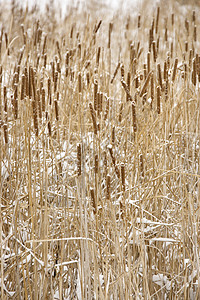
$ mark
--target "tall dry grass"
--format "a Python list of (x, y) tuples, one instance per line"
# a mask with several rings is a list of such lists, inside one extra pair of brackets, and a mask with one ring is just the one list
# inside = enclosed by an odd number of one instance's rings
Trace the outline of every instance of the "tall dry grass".
[(200, 295), (199, 237), (200, 165), (199, 141), (200, 137), (200, 73), (199, 6), (183, 6), (170, 0), (166, 11), (166, 2), (154, 7), (146, 1), (138, 13), (119, 11), (112, 15), (108, 8), (99, 6), (96, 12), (96, 2), (90, 1), (81, 10), (77, 7), (70, 7), (65, 18), (61, 20), (51, 3), (43, 14), (36, 8), (22, 8), (14, 0), (9, 8), (1, 3), (0, 62), (0, 233), (1, 254), (0, 299), (198, 299)]

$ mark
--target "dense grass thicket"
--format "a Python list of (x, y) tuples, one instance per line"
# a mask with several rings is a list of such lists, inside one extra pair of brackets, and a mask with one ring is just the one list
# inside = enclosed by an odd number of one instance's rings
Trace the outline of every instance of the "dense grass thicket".
[(146, 1), (135, 9), (131, 6), (114, 12), (102, 4), (91, 0), (80, 6), (69, 6), (63, 19), (51, 0), (44, 13), (36, 7), (22, 7), (14, 0), (9, 6), (1, 3), (0, 22), (0, 245), (0, 299), (7, 299), (190, 299), (200, 299), (200, 98), (200, 8), (197, 1), (190, 5), (182, 1), (161, 1), (157, 4)]

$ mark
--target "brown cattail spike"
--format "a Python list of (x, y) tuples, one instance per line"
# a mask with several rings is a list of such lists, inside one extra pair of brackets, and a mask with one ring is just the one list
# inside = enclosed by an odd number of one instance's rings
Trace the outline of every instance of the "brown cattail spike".
[(125, 72), (123, 63), (121, 66), (121, 76), (123, 80), (124, 78)]
[(110, 191), (111, 181), (111, 177), (108, 173), (106, 180), (106, 188), (107, 196), (106, 194), (108, 200), (109, 198), (110, 200)]
[(193, 36), (195, 43), (197, 40), (197, 26), (195, 24), (194, 28), (194, 32)]
[(81, 73), (79, 73), (78, 78), (78, 88), (80, 94), (82, 91), (82, 80)]
[[(127, 75), (127, 87), (129, 91), (130, 94), (130, 81), (131, 77), (130, 76), (130, 72), (128, 72)], [(126, 99), (128, 102), (130, 99), (128, 95), (128, 94), (125, 95), (127, 96)]]
[(138, 30), (141, 26), (141, 15), (138, 15)]
[(160, 86), (158, 86), (157, 89), (157, 113), (160, 114)]
[(195, 23), (196, 19), (195, 11), (193, 9), (192, 18), (192, 22)]
[(192, 82), (195, 87), (196, 85), (197, 81), (196, 83), (197, 68), (196, 63), (196, 58), (193, 58), (193, 63), (192, 78)]
[(176, 75), (177, 68), (178, 62), (178, 58), (176, 58), (174, 64), (173, 72), (172, 77), (172, 82), (174, 82)]
[(25, 83), (25, 79), (26, 79), (24, 74), (22, 74), (21, 83), (21, 100), (24, 100), (25, 94), (25, 86), (26, 88)]
[(156, 47), (156, 42), (154, 41), (152, 42), (153, 50), (153, 55), (154, 61), (155, 63), (157, 58)]
[(98, 172), (99, 166), (98, 168), (99, 162), (98, 156), (96, 153), (95, 158), (95, 174), (98, 174)]
[(110, 50), (111, 44), (111, 35), (113, 28), (113, 23), (109, 23), (109, 27), (108, 38), (108, 47)]
[(95, 35), (97, 33), (102, 23), (102, 21), (101, 19), (95, 29)]
[(160, 12), (160, 8), (158, 5), (157, 9), (156, 22), (156, 35), (158, 33), (158, 29), (159, 19)]
[(157, 66), (158, 74), (158, 78), (161, 89), (163, 88), (162, 82), (162, 78), (161, 69), (160, 62)]
[(95, 196), (94, 189), (92, 188), (90, 188), (90, 192), (92, 205), (93, 206), (94, 214), (96, 214), (97, 210), (97, 208)]
[(147, 54), (147, 72), (149, 73), (151, 68), (151, 64), (150, 66), (151, 60), (150, 62), (151, 58), (151, 55), (150, 57), (151, 53), (149, 51)]
[(81, 152), (81, 144), (78, 144), (77, 147), (77, 175), (80, 176), (81, 176), (82, 171), (81, 168), (81, 164), (82, 160), (81, 155), (82, 157)]
[(98, 82), (96, 79), (94, 82), (94, 109), (97, 110), (97, 98), (98, 86)]
[(173, 28), (174, 25), (174, 13), (172, 13), (171, 16), (171, 22)]
[(154, 76), (152, 71), (151, 82), (151, 109), (153, 104), (154, 98)]
[(125, 191), (125, 166), (123, 163), (121, 166), (121, 176), (122, 186), (122, 190)]

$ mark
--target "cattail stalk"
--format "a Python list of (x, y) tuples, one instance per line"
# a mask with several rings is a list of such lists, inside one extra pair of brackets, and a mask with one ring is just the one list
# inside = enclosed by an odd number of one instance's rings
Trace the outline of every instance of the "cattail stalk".
[(42, 88), (42, 110), (44, 113), (45, 109), (45, 90), (46, 89)]
[(96, 56), (96, 64), (98, 68), (99, 65), (100, 55), (101, 51), (101, 47), (98, 47), (98, 48)]
[[(132, 103), (132, 118), (133, 128), (134, 134), (137, 130), (136, 119), (136, 107), (134, 103)], [(136, 98), (136, 95), (135, 96)], [(136, 99), (135, 100), (136, 102)]]
[(97, 127), (96, 114), (94, 109), (91, 102), (90, 104), (89, 102), (90, 111), (92, 118), (93, 124), (94, 134), (97, 134)]
[(95, 35), (97, 33), (102, 23), (102, 21), (101, 19), (95, 29)]
[(142, 97), (146, 89), (148, 84), (151, 77), (152, 72), (149, 72), (145, 81), (143, 85), (140, 93), (140, 97)]
[(8, 144), (8, 132), (7, 123), (6, 123), (3, 125), (4, 137), (5, 144)]
[(37, 89), (37, 102), (39, 115), (40, 120), (42, 117), (42, 109), (40, 95), (40, 91), (41, 90)]
[(116, 164), (116, 160), (111, 146), (108, 147), (108, 148), (112, 161), (112, 162), (114, 166), (117, 177), (120, 178), (120, 173), (118, 168)]
[(105, 121), (107, 119), (109, 111), (110, 104), (110, 100), (108, 96), (107, 98), (107, 101), (105, 110), (104, 119)]
[(111, 80), (111, 84), (112, 84), (115, 78), (120, 67), (120, 63), (119, 61), (116, 67), (113, 75)]
[(96, 80), (94, 80), (94, 109), (97, 110), (97, 99), (98, 85), (98, 81)]
[(141, 177), (144, 178), (144, 168), (143, 155), (142, 154), (139, 156), (140, 166)]
[(14, 100), (13, 98), (14, 102), (14, 118), (17, 119), (18, 117), (18, 85), (16, 82), (14, 85)]
[(128, 87), (126, 83), (123, 79), (121, 79), (121, 83), (127, 95), (127, 99), (131, 101), (133, 101), (133, 100)]

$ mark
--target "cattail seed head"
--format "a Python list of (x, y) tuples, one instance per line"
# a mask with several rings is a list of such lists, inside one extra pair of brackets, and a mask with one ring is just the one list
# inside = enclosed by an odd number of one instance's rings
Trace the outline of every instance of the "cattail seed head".
[(173, 72), (172, 77), (172, 82), (174, 82), (176, 75), (177, 68), (178, 62), (178, 58), (176, 58), (174, 64)]
[(22, 74), (21, 81), (21, 100), (24, 100), (25, 95), (25, 91), (26, 85), (25, 86), (26, 80), (25, 76), (26, 75)]
[(94, 214), (96, 214), (97, 210), (97, 206), (95, 196), (94, 189), (92, 188), (90, 188), (90, 192), (92, 205), (93, 206)]
[(97, 130), (98, 130), (97, 126), (96, 115), (95, 111), (92, 105), (92, 103), (89, 103), (90, 111), (92, 118), (93, 124), (94, 134), (97, 134)]
[(160, 114), (160, 86), (158, 86), (157, 89), (157, 113)]
[(98, 82), (96, 79), (94, 82), (94, 109), (97, 110), (97, 98), (98, 86)]
[(125, 191), (125, 165), (123, 164), (121, 164), (121, 176), (122, 186), (122, 190)]
[(82, 163), (81, 158), (82, 160), (81, 155), (82, 157), (81, 152), (81, 146), (80, 142), (77, 146), (77, 175), (80, 176), (81, 176), (81, 170), (82, 172), (81, 167), (81, 161)]

